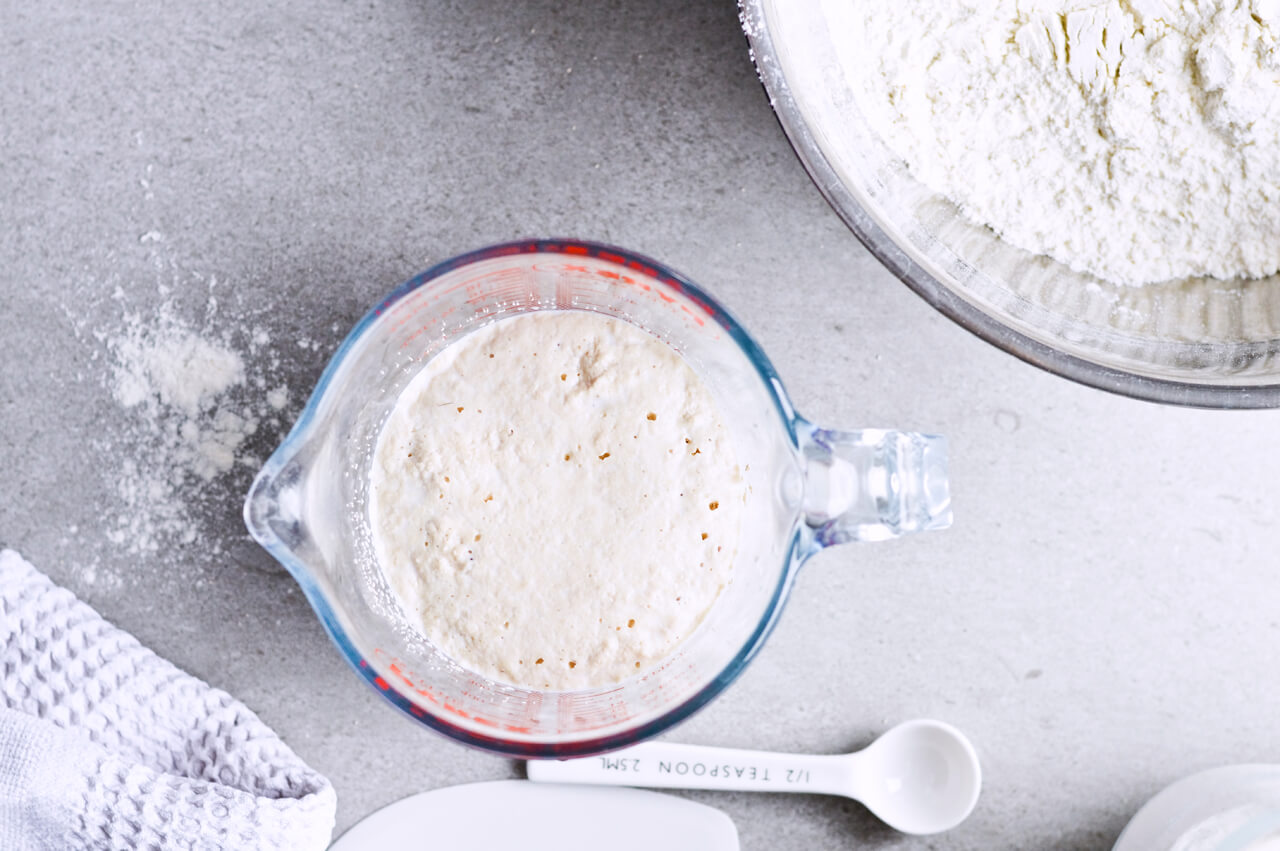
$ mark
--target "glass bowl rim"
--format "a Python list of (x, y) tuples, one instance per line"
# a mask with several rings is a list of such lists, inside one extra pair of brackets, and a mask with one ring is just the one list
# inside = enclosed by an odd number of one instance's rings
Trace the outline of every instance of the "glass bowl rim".
[(867, 250), (886, 268), (928, 304), (972, 334), (1020, 360), (1080, 384), (1135, 399), (1171, 405), (1217, 409), (1263, 409), (1280, 407), (1280, 384), (1210, 384), (1153, 377), (1095, 362), (1066, 352), (1021, 333), (975, 305), (917, 264), (874, 220), (844, 184), (810, 130), (787, 81), (768, 26), (764, 0), (739, 0), (741, 24), (749, 43), (755, 68), (779, 123), (806, 172), (824, 198)]

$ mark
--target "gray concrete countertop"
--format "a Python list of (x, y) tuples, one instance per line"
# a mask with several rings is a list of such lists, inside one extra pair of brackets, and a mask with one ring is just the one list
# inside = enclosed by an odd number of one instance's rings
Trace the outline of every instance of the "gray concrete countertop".
[[(339, 830), (405, 794), (450, 784), (521, 776), (521, 764), (460, 748), (404, 720), (349, 672), (293, 583), (243, 532), (238, 508), (253, 467), (280, 440), (345, 330), (383, 293), (433, 262), (484, 244), (530, 235), (571, 235), (616, 243), (667, 262), (718, 294), (768, 350), (802, 413), (829, 426), (887, 425), (950, 436), (956, 526), (945, 533), (825, 552), (802, 572), (780, 626), (751, 669), (714, 704), (669, 735), (673, 741), (832, 753), (854, 749), (905, 718), (935, 716), (968, 731), (985, 761), (985, 790), (973, 818), (954, 832), (930, 839), (896, 836), (854, 803), (825, 797), (696, 793), (734, 817), (745, 848), (1107, 848), (1142, 801), (1176, 778), (1216, 764), (1280, 760), (1275, 651), (1280, 635), (1278, 412), (1237, 414), (1161, 408), (1078, 387), (1018, 362), (953, 326), (881, 269), (823, 202), (791, 151), (759, 86), (730, 0), (641, 3), (218, 0), (200, 5), (131, 0), (52, 4), (7, 2), (0, 18), (0, 340), (1, 539), (176, 664), (243, 699), (337, 786)], [(248, 461), (207, 483), (189, 476), (176, 491), (190, 536), (161, 523), (142, 547), (122, 531), (139, 505), (121, 495), (132, 465), (153, 463), (152, 440), (111, 394), (112, 341), (148, 317), (171, 314), (236, 345), (248, 360), (242, 403), (254, 408), (277, 383), (290, 389), (283, 415), (265, 418), (244, 448)]]

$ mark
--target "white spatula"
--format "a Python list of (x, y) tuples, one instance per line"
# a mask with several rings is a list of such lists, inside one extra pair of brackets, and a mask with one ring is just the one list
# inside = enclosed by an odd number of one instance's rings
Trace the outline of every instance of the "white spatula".
[(616, 851), (739, 851), (737, 830), (727, 815), (711, 807), (664, 794), (633, 789), (535, 783), (513, 780), (459, 785), (416, 794), (380, 809), (353, 827), (331, 846), (329, 851), (435, 851), (500, 851), (507, 848), (523, 851), (594, 851), (604, 848)]

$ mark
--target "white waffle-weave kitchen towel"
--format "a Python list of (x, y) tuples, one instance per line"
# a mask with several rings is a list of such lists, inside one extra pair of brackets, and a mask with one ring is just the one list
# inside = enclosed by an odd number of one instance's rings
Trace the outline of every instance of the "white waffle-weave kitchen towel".
[(228, 695), (177, 669), (107, 622), (68, 591), (57, 586), (12, 550), (0, 551), (0, 844), (2, 851), (70, 851), (82, 849), (188, 849), (192, 851), (325, 848), (332, 833), (336, 794), (327, 780), (304, 764), (252, 711)]

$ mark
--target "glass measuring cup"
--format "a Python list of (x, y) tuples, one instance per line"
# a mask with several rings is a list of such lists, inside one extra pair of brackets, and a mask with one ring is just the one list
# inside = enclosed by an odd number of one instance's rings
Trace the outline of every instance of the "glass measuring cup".
[[(394, 706), (439, 732), (472, 746), (524, 758), (580, 756), (615, 749), (658, 734), (702, 707), (735, 679), (770, 634), (800, 564), (828, 545), (880, 539), (951, 524), (945, 442), (941, 437), (882, 430), (836, 431), (818, 428), (796, 414), (765, 354), (725, 310), (691, 282), (648, 259), (609, 246), (560, 240), (510, 243), (486, 248), (443, 262), (399, 287), (355, 326), (331, 360), (296, 425), (255, 479), (244, 506), (248, 530), (295, 577), (334, 642), (362, 676)], [(749, 489), (731, 580), (699, 628), (658, 665), (615, 685), (565, 692), (534, 690), (489, 680), (443, 655), (406, 620), (376, 560), (368, 515), (370, 467), (379, 432), (399, 394), (427, 360), (460, 336), (499, 318), (548, 308), (597, 311), (638, 325), (673, 346), (703, 379), (719, 406)]]

